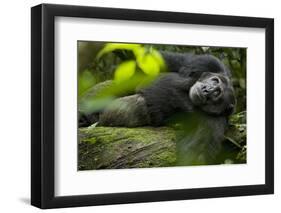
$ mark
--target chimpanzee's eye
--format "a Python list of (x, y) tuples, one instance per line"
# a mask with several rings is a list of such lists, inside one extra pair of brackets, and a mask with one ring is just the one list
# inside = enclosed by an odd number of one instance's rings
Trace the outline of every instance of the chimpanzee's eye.
[(218, 84), (220, 82), (218, 78), (217, 77), (213, 77), (211, 80), (215, 83)]

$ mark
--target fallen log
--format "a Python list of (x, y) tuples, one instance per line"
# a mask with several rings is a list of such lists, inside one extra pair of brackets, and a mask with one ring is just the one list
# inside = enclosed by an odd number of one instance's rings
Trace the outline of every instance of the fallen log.
[(166, 127), (155, 128), (151, 127), (134, 128), (100, 127), (79, 128), (79, 139), (78, 170), (105, 169), (130, 168), (164, 167), (173, 166), (176, 161), (176, 133), (173, 129)]

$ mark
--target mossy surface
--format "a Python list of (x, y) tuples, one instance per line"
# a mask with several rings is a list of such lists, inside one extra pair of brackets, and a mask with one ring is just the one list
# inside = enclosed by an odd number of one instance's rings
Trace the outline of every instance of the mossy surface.
[(78, 169), (81, 170), (120, 168), (139, 168), (172, 166), (176, 160), (176, 151), (175, 153), (176, 145), (175, 143), (176, 139), (176, 135), (174, 130), (166, 127), (156, 128), (151, 127), (133, 128), (102, 127), (101, 127), (79, 128), (79, 140)]

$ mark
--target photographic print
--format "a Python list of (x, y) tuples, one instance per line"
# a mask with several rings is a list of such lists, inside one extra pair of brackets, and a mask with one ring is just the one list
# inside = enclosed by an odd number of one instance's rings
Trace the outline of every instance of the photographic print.
[(121, 43), (86, 41), (77, 41), (78, 72), (78, 170), (120, 169), (137, 168), (149, 168), (183, 166), (210, 165), (243, 164), (247, 163), (246, 122), (246, 79), (247, 49), (235, 47), (221, 47), (155, 44)]
[(41, 4), (31, 8), (31, 175), (31, 204), (40, 208), (54, 208), (163, 201), (190, 199), (257, 195), (274, 193), (274, 19), (269, 18), (217, 15), (161, 11), (139, 10), (65, 5)]

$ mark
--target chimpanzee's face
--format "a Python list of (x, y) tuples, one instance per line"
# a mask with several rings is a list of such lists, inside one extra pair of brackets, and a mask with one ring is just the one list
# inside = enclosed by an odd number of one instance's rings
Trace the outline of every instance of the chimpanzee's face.
[(236, 99), (235, 101), (234, 91), (232, 87), (229, 79), (224, 76), (220, 74), (212, 73), (203, 73), (195, 84), (191, 87), (189, 92), (189, 96), (193, 104), (198, 107), (202, 110), (208, 113), (218, 115), (228, 115), (233, 113), (235, 107)]

